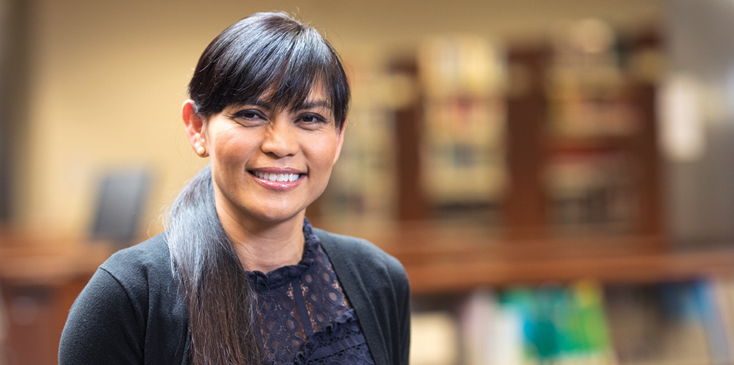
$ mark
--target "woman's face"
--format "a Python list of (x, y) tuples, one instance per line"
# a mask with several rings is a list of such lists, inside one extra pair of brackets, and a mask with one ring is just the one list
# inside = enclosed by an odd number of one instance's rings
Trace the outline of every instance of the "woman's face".
[(263, 99), (251, 105), (231, 106), (202, 124), (201, 131), (192, 141), (200, 137), (210, 157), (218, 213), (227, 215), (241, 224), (248, 222), (269, 224), (283, 222), (294, 218), (301, 219), (306, 208), (324, 191), (342, 146), (344, 128), (337, 132), (331, 106), (320, 87), (314, 87), (303, 106), (298, 110), (275, 109)]

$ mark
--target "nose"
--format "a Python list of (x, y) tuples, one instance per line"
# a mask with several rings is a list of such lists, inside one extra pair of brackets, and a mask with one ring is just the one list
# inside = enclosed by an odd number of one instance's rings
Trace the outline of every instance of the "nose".
[(265, 153), (280, 158), (295, 155), (298, 151), (298, 144), (296, 134), (294, 130), (294, 126), (290, 123), (288, 118), (278, 116), (272, 120), (265, 132), (266, 134), (261, 146), (261, 150)]

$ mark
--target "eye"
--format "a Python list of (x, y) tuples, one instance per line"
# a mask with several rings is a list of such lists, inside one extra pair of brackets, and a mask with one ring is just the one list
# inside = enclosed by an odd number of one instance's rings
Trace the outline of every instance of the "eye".
[(306, 124), (318, 124), (327, 123), (327, 119), (320, 115), (312, 113), (305, 113), (307, 114), (303, 114), (298, 117), (298, 122)]
[(256, 113), (251, 111), (246, 111), (241, 114), (241, 117), (248, 119), (252, 119), (257, 118), (260, 116)]
[(232, 119), (243, 125), (248, 126), (253, 126), (261, 124), (267, 120), (266, 116), (260, 111), (256, 109), (244, 109), (236, 112), (231, 115)]
[(244, 109), (246, 110), (241, 110), (236, 113), (235, 113), (234, 117), (236, 118), (249, 119), (265, 119), (265, 118), (261, 112), (257, 110), (253, 109)]

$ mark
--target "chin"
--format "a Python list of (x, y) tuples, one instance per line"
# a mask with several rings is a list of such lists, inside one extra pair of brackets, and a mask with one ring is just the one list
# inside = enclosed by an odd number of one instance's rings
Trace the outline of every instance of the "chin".
[(276, 211), (270, 210), (257, 212), (251, 216), (255, 219), (261, 222), (271, 225), (282, 223), (290, 220), (298, 218), (300, 213), (306, 209), (304, 208), (303, 210), (293, 211)]
[(298, 199), (266, 199), (262, 200), (255, 206), (250, 206), (253, 218), (257, 219), (263, 222), (272, 223), (280, 223), (288, 221), (292, 219), (304, 216), (307, 208), (316, 198), (312, 199), (302, 197)]

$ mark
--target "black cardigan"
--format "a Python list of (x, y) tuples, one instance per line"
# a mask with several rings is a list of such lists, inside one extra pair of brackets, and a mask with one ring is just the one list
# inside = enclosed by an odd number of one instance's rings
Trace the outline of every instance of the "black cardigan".
[[(100, 267), (74, 303), (63, 332), (59, 349), (59, 364), (188, 364), (190, 344), (188, 311), (184, 299), (179, 295), (171, 271), (171, 261), (164, 235), (158, 235), (140, 244), (116, 253)], [(398, 261), (367, 241), (314, 229), (333, 266), (338, 279), (348, 299), (354, 308), (375, 364), (408, 365), (410, 330), (410, 304), (408, 279), (402, 266)]]

